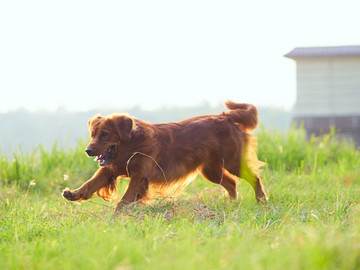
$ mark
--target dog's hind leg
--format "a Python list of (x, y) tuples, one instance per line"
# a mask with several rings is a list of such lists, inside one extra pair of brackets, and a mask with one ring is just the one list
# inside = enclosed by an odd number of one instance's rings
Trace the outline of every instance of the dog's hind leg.
[(243, 161), (241, 165), (240, 174), (240, 178), (248, 182), (253, 188), (255, 193), (255, 197), (257, 202), (263, 201), (267, 201), (268, 199), (262, 184), (261, 178), (252, 171), (249, 167), (245, 161)]
[(240, 164), (240, 171), (238, 176), (249, 183), (253, 188), (255, 193), (255, 197), (257, 202), (266, 202), (268, 199), (264, 189), (262, 183), (260, 176), (259, 177), (260, 172), (260, 168), (266, 164), (258, 160), (256, 153), (256, 143), (255, 138), (248, 134), (247, 141), (245, 145), (243, 146), (242, 153), (239, 164)]
[(207, 164), (205, 165), (202, 170), (202, 174), (205, 178), (214, 183), (219, 184), (225, 188), (228, 192), (231, 198), (236, 200), (237, 198), (237, 192), (236, 181), (235, 177), (230, 174), (220, 163), (214, 162), (215, 163)]
[(254, 190), (255, 190), (255, 195), (257, 202), (265, 202), (269, 199), (268, 198), (266, 194), (260, 177), (257, 177), (256, 182), (256, 186)]

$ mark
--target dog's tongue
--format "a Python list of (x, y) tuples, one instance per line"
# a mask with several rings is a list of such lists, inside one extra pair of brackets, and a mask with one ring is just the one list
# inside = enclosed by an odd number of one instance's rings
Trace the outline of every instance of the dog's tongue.
[(94, 161), (98, 161), (100, 164), (104, 161), (104, 157), (105, 158), (107, 153), (103, 153), (105, 154), (102, 154), (98, 156), (95, 157)]
[(97, 156), (94, 160), (94, 161), (98, 161), (98, 162), (101, 167), (104, 162), (104, 160), (102, 156)]
[(100, 163), (103, 158), (103, 155), (98, 155), (100, 156), (96, 156), (94, 160), (95, 161), (100, 161)]

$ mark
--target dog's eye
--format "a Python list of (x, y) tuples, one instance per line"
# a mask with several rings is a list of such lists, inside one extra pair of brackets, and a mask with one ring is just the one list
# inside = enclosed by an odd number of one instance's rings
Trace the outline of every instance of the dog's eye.
[(100, 135), (100, 137), (106, 137), (108, 134), (105, 132), (101, 132)]

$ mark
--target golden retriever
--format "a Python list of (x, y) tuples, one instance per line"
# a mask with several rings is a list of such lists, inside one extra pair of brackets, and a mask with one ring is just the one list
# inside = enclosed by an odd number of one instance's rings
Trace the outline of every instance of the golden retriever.
[(105, 117), (97, 115), (89, 121), (89, 128), (91, 136), (91, 141), (85, 150), (88, 156), (93, 157), (99, 162), (100, 167), (91, 179), (75, 190), (63, 190), (63, 197), (70, 201), (80, 201), (89, 199), (95, 192), (105, 200), (110, 200), (116, 189), (116, 181), (119, 176), (131, 178), (126, 191), (116, 208), (119, 212), (124, 205), (137, 201), (145, 202), (150, 197), (151, 191), (157, 191), (159, 195), (172, 187), (185, 185), (190, 176), (200, 173), (208, 180), (224, 187), (232, 199), (237, 199), (237, 177), (244, 179), (253, 187), (257, 201), (266, 201), (267, 197), (259, 175), (259, 168), (264, 164), (256, 158), (256, 145), (254, 136), (248, 132), (255, 128), (258, 122), (257, 111), (253, 105), (228, 101), (224, 103), (229, 110), (218, 115), (208, 115), (195, 117), (175, 123), (153, 124), (134, 118), (126, 114), (113, 114)]

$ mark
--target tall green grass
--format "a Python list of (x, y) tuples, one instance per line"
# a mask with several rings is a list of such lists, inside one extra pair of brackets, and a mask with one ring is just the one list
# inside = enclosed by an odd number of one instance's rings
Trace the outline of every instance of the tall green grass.
[[(263, 172), (264, 184), (270, 198), (268, 204), (256, 204), (251, 187), (244, 181), (239, 181), (239, 201), (232, 201), (223, 196), (223, 189), (200, 178), (196, 179), (180, 198), (167, 200), (161, 199), (148, 206), (134, 205), (125, 208), (116, 220), (111, 218), (115, 205), (96, 198), (80, 205), (68, 202), (61, 198), (60, 192), (64, 186), (76, 187), (92, 175), (98, 166), (84, 152), (85, 141), (80, 141), (77, 148), (64, 150), (55, 144), (51, 150), (40, 146), (27, 155), (18, 151), (11, 155), (0, 157), (0, 269), (360, 269), (360, 163), (359, 152), (353, 144), (338, 140), (334, 132), (321, 138), (312, 137), (307, 140), (303, 130), (294, 128), (288, 132), (258, 130), (258, 158), (268, 163)], [(121, 180), (119, 193), (123, 192), (127, 181)], [(36, 186), (29, 186), (30, 180), (35, 180)], [(65, 173), (70, 179), (64, 178)]]
[(8, 186), (15, 185), (22, 189), (28, 188), (29, 182), (33, 180), (36, 181), (37, 189), (43, 192), (51, 192), (55, 189), (59, 190), (60, 186), (64, 185), (64, 179), (70, 179), (77, 182), (81, 182), (86, 178), (90, 178), (97, 168), (97, 164), (87, 157), (84, 151), (86, 145), (84, 140), (79, 140), (78, 145), (74, 148), (59, 148), (56, 140), (51, 149), (47, 149), (41, 144), (32, 151), (25, 154), (19, 147), (13, 154), (0, 156), (0, 174), (1, 184)]
[(360, 154), (356, 151), (354, 143), (337, 137), (334, 129), (331, 133), (318, 137), (312, 136), (307, 140), (305, 130), (294, 128), (285, 133), (280, 131), (268, 132), (263, 129), (257, 134), (259, 145), (258, 151), (259, 159), (265, 161), (271, 169), (276, 171), (283, 170), (308, 174), (309, 173), (315, 173), (322, 168), (334, 165), (338, 171), (338, 165), (343, 166), (349, 166), (345, 169), (349, 168), (354, 169)]

